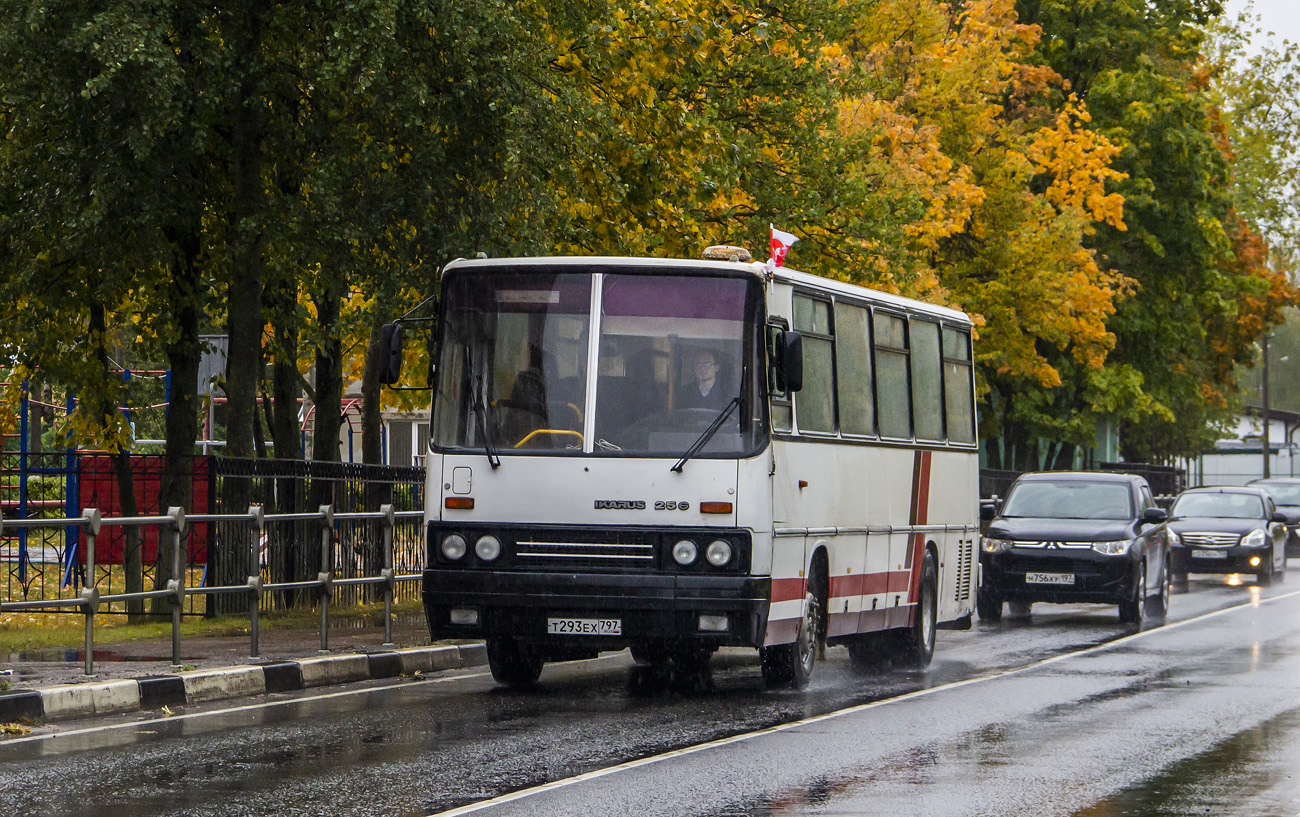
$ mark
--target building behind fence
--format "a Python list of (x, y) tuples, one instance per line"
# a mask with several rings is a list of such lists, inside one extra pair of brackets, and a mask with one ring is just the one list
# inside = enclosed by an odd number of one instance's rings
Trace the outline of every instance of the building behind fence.
[[(397, 512), (423, 510), (423, 472), (421, 468), (290, 460), (249, 460), (195, 456), (190, 515), (243, 513), (256, 504), (267, 514), (312, 513), (329, 504), (336, 514), (372, 511), (390, 503)], [(107, 516), (126, 515), (112, 459), (107, 454), (89, 452), (44, 454), (0, 452), (0, 513), (6, 520), (76, 518), (90, 507)], [(85, 582), (85, 532), (74, 527), (29, 530), (13, 525), (0, 529), (0, 601), (75, 598)], [(197, 522), (187, 527), (184, 541), (187, 585), (216, 586), (247, 581), (251, 543), (246, 522)], [(261, 575), (267, 584), (314, 580), (321, 568), (318, 522), (269, 525), (257, 543)], [(340, 579), (377, 575), (384, 562), (382, 526), (378, 520), (337, 520), (332, 528), (333, 574)], [(130, 536), (119, 526), (96, 539), (94, 586), (105, 596), (125, 591)], [(163, 515), (167, 509), (158, 507), (163, 455), (130, 455), (129, 464), (137, 516)], [(398, 574), (419, 573), (423, 566), (422, 528), (419, 518), (400, 518), (394, 530), (393, 568)], [(246, 612), (249, 599), (232, 595), (207, 596), (187, 596), (186, 615)], [(155, 526), (138, 527), (143, 588), (153, 589), (159, 534)], [(265, 593), (262, 610), (314, 605), (318, 596), (305, 590)], [(334, 586), (330, 600), (341, 605), (375, 600), (378, 591), (371, 585)], [(410, 583), (398, 585), (398, 599), (418, 597), (418, 589)], [(100, 613), (124, 613), (123, 604), (101, 606)]]

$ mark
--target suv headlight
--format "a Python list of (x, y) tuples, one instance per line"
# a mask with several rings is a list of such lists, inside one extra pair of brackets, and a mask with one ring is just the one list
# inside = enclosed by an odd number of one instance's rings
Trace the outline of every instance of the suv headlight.
[(1119, 540), (1117, 541), (1097, 542), (1092, 545), (1094, 551), (1104, 555), (1121, 555), (1126, 553), (1133, 540)]
[(1264, 530), (1260, 529), (1255, 529), (1241, 538), (1240, 545), (1248, 547), (1257, 547), (1265, 545), (1267, 535)]
[(995, 553), (1011, 548), (1014, 545), (1012, 540), (989, 537), (981, 537), (981, 547), (984, 552)]

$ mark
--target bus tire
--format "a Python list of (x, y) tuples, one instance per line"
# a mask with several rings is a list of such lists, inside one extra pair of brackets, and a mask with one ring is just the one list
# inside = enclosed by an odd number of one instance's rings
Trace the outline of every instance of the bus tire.
[(814, 560), (814, 568), (807, 585), (804, 603), (804, 614), (801, 621), (798, 635), (794, 643), (762, 648), (760, 652), (762, 673), (767, 688), (791, 688), (799, 690), (805, 689), (810, 681), (817, 656), (822, 641), (825, 582), (821, 574), (820, 562)]
[(493, 677), (498, 683), (512, 687), (528, 686), (537, 681), (545, 662), (538, 652), (525, 646), (508, 636), (493, 636), (486, 639), (486, 648), (489, 666)]
[(671, 656), (669, 647), (661, 643), (634, 643), (630, 648), (630, 654), (636, 664), (647, 666), (660, 666), (668, 663)]
[(898, 664), (903, 667), (924, 668), (930, 664), (934, 652), (937, 629), (938, 604), (937, 571), (934, 553), (927, 548), (922, 566), (916, 611), (913, 624), (904, 630), (898, 632)]

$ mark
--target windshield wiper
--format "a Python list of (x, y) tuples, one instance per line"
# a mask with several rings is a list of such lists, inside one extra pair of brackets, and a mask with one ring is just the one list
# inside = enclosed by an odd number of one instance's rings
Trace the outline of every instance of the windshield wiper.
[(489, 432), (489, 410), (482, 398), (482, 380), (481, 376), (475, 379), (474, 398), (471, 405), (477, 419), (484, 445), (484, 449), (493, 470), (500, 467), (500, 459), (492, 442)]
[(739, 406), (741, 398), (738, 394), (729, 402), (727, 406), (683, 455), (670, 470), (674, 472), (681, 472), (685, 463), (697, 454), (712, 437), (735, 409)]

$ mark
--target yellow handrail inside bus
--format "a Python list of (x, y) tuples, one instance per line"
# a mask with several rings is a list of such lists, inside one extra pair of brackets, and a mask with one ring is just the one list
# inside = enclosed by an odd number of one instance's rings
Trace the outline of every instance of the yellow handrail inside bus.
[(541, 434), (567, 435), (576, 436), (581, 444), (583, 437), (581, 432), (571, 430), (557, 429), (534, 429), (512, 447), (517, 448), (521, 447), (534, 437)]

